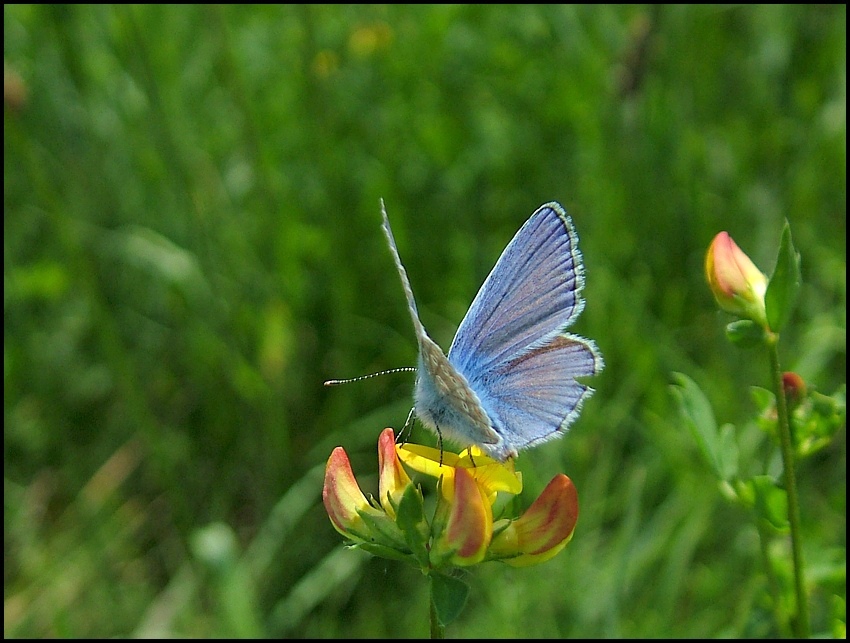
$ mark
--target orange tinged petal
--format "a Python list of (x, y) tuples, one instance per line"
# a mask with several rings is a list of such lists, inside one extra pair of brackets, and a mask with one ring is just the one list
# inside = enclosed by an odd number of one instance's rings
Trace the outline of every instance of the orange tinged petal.
[(372, 509), (361, 490), (355, 478), (347, 455), (342, 447), (336, 447), (327, 461), (323, 491), (323, 501), (327, 512), (335, 529), (343, 535), (349, 537), (356, 537), (355, 533), (363, 528), (363, 519), (358, 515), (358, 510)]
[(455, 473), (454, 498), (451, 505), (445, 531), (436, 546), (440, 551), (455, 551), (452, 563), (465, 566), (476, 564), (483, 560), (492, 537), (493, 522), (491, 505), (484, 496), (470, 473), (465, 468), (458, 468)]
[[(565, 474), (557, 474), (524, 514), (496, 536), (490, 550), (491, 555), (505, 558), (504, 562), (514, 566), (525, 566), (543, 562), (553, 557), (563, 549), (572, 537), (579, 513), (577, 492), (571, 480)], [(513, 553), (519, 555), (510, 557)]]
[(524, 553), (538, 554), (548, 551), (569, 539), (573, 532), (578, 518), (578, 501), (577, 492), (570, 478), (563, 474), (557, 474), (529, 508), (517, 521), (517, 528), (520, 534), (520, 540)]
[(412, 483), (402, 465), (397, 454), (394, 431), (390, 427), (381, 432), (378, 442), (379, 472), (379, 499), (383, 508), (391, 517), (395, 517), (395, 507), (399, 503), (406, 488)]

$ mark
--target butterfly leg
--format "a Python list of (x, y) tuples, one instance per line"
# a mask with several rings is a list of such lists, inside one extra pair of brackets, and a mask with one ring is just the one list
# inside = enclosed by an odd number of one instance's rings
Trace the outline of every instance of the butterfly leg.
[(396, 443), (404, 445), (408, 440), (403, 437), (406, 431), (408, 436), (412, 433), (413, 421), (413, 416), (415, 411), (415, 407), (412, 407), (405, 421), (405, 422), (396, 439)]
[(440, 451), (440, 455), (439, 466), (442, 467), (443, 463), (443, 442), (442, 433), (440, 429), (438, 424), (435, 424), (435, 428), (437, 433), (438, 441), (438, 446)]

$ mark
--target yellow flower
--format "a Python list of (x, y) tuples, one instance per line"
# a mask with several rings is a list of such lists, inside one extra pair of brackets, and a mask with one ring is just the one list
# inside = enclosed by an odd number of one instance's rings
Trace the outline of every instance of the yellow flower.
[[(516, 519), (503, 519), (494, 523), (493, 506), (499, 492), (517, 494), (522, 491), (522, 480), (512, 460), (503, 463), (487, 457), (475, 446), (456, 454), (419, 445), (396, 446), (393, 430), (388, 428), (378, 438), (379, 476), (379, 499), (367, 499), (354, 477), (347, 454), (341, 447), (334, 448), (326, 467), (323, 501), (334, 528), (357, 545), (376, 555), (413, 561), (424, 571), (454, 566), (469, 566), (488, 560), (501, 560), (515, 566), (530, 565), (547, 560), (559, 552), (570, 541), (578, 515), (577, 493), (569, 478), (562, 474), (557, 475), (524, 514)], [(420, 488), (414, 487), (402, 463), (417, 471), (436, 477), (439, 492), (432, 520), (424, 516), (424, 498)]]
[(493, 518), (492, 507), (499, 491), (516, 494), (522, 491), (521, 477), (514, 469), (513, 461), (502, 462), (489, 458), (474, 446), (457, 454), (420, 445), (407, 444), (396, 448), (400, 460), (413, 469), (440, 479), (439, 486), (443, 500), (448, 506), (448, 514), (441, 532), (438, 528), (432, 551), (432, 558), (438, 566), (445, 560), (455, 565), (464, 566), (476, 564), (484, 560), (493, 534)]
[(497, 492), (501, 491), (516, 495), (522, 491), (522, 482), (521, 475), (515, 471), (513, 460), (502, 462), (487, 457), (481, 450), (474, 446), (457, 454), (421, 445), (405, 444), (396, 447), (400, 460), (412, 469), (437, 478), (442, 478), (442, 495), (448, 502), (454, 498), (455, 474), (458, 469), (466, 469), (491, 505), (495, 502)]

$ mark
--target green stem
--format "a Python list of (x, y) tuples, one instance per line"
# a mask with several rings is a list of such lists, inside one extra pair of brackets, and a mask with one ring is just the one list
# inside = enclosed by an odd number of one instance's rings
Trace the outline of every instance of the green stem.
[(434, 596), (433, 581), (429, 576), (429, 584), (430, 622), (430, 639), (445, 639), (445, 626), (440, 623), (437, 613)]
[(792, 620), (783, 608), (783, 598), (780, 583), (772, 564), (768, 544), (771, 537), (762, 519), (758, 518), (755, 521), (757, 529), (759, 533), (759, 541), (763, 564), (765, 568), (768, 581), (768, 585), (773, 601), (773, 614), (777, 624), (780, 638), (788, 638), (792, 637)]
[(778, 357), (778, 334), (772, 334), (768, 344), (773, 381), (777, 403), (778, 431), (783, 462), (786, 491), (787, 495), (797, 609), (797, 613), (792, 625), (796, 635), (803, 638), (809, 638), (809, 623), (808, 604), (804, 584), (804, 564), (802, 554), (799, 502), (797, 495), (796, 479), (794, 465), (794, 454), (791, 436), (789, 416)]

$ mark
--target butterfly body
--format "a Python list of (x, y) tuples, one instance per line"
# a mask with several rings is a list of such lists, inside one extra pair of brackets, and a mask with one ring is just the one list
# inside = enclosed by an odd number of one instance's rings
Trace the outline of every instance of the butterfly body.
[(474, 444), (492, 458), (503, 461), (524, 449), (562, 435), (578, 415), (583, 401), (594, 391), (575, 378), (593, 375), (602, 370), (603, 361), (593, 342), (565, 332), (580, 313), (584, 304), (580, 294), (584, 284), (583, 268), (573, 224), (559, 204), (552, 202), (540, 207), (518, 231), (483, 284), (458, 329), (447, 356), (427, 334), (419, 318), (410, 283), (400, 258), (382, 201), (383, 226), (406, 296), (419, 347), (417, 378), (414, 394), (416, 414), (427, 427), (466, 446)]
[(417, 370), (417, 380), (414, 396), (417, 415), (424, 424), (438, 433), (444, 431), (452, 438), (462, 443), (470, 438), (479, 443), (489, 445), (499, 444), (499, 435), (492, 426), (492, 421), (484, 409), (481, 401), (465, 377), (455, 369), (437, 344), (426, 335), (420, 339), (420, 354)]

